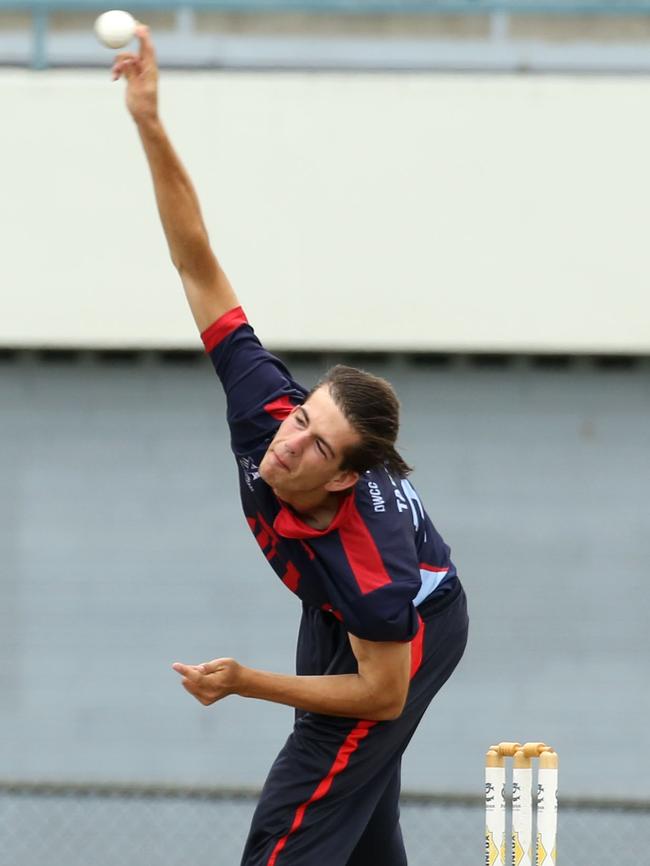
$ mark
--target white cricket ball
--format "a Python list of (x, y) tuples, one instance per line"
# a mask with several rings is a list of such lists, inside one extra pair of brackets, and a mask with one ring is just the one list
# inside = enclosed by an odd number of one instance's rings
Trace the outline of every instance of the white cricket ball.
[(99, 15), (94, 24), (94, 30), (100, 42), (112, 49), (122, 48), (130, 42), (134, 36), (137, 23), (133, 16), (128, 12), (120, 10), (112, 10)]

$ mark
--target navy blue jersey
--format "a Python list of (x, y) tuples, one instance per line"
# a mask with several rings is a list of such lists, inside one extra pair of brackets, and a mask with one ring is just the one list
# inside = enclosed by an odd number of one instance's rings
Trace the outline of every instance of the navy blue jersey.
[(283, 419), (306, 398), (307, 390), (293, 379), (286, 367), (262, 346), (247, 321), (241, 307), (227, 312), (201, 335), (225, 391), (232, 449), (238, 465), (241, 498), (246, 520), (267, 560), (287, 587), (306, 604), (329, 612), (340, 620), (349, 632), (363, 639), (381, 641), (411, 640), (419, 630), (418, 605), (435, 592), (443, 592), (457, 575), (448, 548), (432, 524), (412, 484), (380, 467), (364, 473), (349, 494), (342, 496), (338, 512), (326, 530), (318, 530), (305, 523), (290, 507), (280, 501), (259, 475), (258, 466)]

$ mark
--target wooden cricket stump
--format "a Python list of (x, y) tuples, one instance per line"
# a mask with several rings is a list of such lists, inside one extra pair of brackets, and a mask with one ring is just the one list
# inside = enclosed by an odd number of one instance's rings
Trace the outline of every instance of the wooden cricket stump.
[[(529, 742), (522, 744), (515, 742), (503, 742), (490, 747), (486, 754), (485, 769), (485, 803), (486, 811), (485, 834), (485, 866), (506, 866), (507, 851), (506, 828), (507, 793), (506, 788), (506, 758), (512, 758), (512, 798), (511, 866), (555, 866), (556, 860), (558, 761), (558, 755), (550, 746), (540, 742)], [(537, 795), (533, 798), (533, 762), (537, 758)], [(533, 841), (533, 799), (537, 807), (537, 834)]]

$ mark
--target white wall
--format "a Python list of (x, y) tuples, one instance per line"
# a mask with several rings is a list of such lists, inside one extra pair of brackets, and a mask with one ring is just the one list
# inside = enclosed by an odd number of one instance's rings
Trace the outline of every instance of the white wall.
[[(650, 82), (643, 78), (540, 78), (499, 76), (163, 73), (162, 113), (198, 186), (214, 245), (250, 316), (267, 344), (289, 348), (359, 347), (396, 349), (650, 352), (650, 269), (648, 237), (650, 201)], [(122, 102), (122, 87), (96, 71), (35, 73), (6, 70), (0, 74), (4, 155), (1, 180), (0, 344), (70, 346), (196, 346), (195, 333), (161, 236), (143, 155)]]

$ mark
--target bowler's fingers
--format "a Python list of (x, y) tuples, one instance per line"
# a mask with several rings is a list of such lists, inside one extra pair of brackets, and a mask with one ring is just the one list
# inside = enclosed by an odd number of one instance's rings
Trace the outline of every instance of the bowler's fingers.
[(139, 73), (141, 70), (141, 63), (140, 59), (137, 55), (128, 53), (123, 53), (116, 56), (112, 69), (113, 80), (117, 80), (123, 75), (129, 80), (134, 73)]
[(172, 666), (173, 669), (183, 677), (191, 682), (195, 682), (199, 680), (203, 674), (197, 666), (193, 665), (188, 665), (176, 662)]
[(140, 44), (139, 57), (142, 63), (148, 66), (155, 65), (156, 60), (154, 47), (149, 28), (142, 23), (138, 23), (134, 33), (139, 40)]
[(197, 667), (202, 673), (206, 674), (210, 674), (219, 672), (223, 670), (225, 665), (224, 664), (227, 660), (224, 658), (220, 658), (202, 664)]

